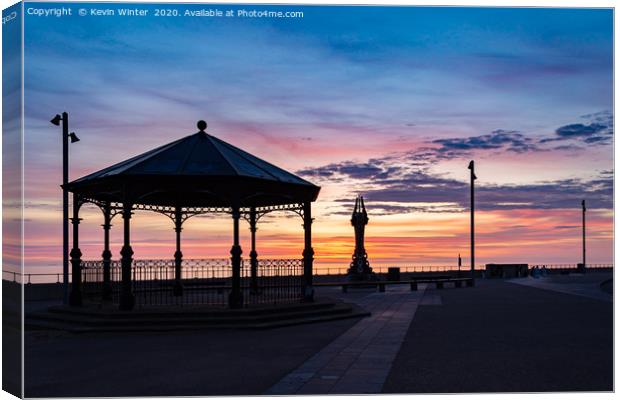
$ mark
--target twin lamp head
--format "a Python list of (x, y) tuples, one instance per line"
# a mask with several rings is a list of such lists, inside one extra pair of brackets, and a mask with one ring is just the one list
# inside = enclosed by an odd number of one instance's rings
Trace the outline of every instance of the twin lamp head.
[[(49, 121), (53, 124), (53, 125), (58, 126), (60, 125), (60, 121), (63, 119), (61, 115), (57, 114), (56, 114), (52, 120)], [(74, 143), (79, 141), (80, 140), (74, 132), (72, 132), (68, 134), (68, 136), (70, 139), (71, 143)]]

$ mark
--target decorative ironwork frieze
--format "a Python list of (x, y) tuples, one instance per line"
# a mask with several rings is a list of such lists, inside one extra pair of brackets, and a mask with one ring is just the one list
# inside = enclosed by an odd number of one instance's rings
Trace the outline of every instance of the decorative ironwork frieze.
[[(276, 211), (290, 211), (295, 213), (302, 218), (304, 217), (303, 203), (294, 203), (290, 204), (254, 207), (257, 221), (266, 214)], [(193, 216), (219, 213), (232, 214), (232, 207), (180, 207), (182, 216), (181, 219), (182, 223)], [(86, 197), (80, 197), (80, 206), (87, 202), (98, 206), (105, 214), (106, 207), (109, 207), (112, 219), (117, 215), (122, 214), (123, 208), (123, 204), (119, 202), (112, 202), (108, 203), (97, 199)], [(144, 204), (133, 204), (131, 210), (140, 210), (156, 212), (167, 216), (175, 223), (176, 207)], [(248, 222), (252, 207), (240, 207), (241, 216)]]

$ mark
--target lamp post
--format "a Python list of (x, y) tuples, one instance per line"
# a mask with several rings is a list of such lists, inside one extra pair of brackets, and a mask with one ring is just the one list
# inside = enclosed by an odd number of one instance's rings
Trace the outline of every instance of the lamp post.
[(64, 304), (68, 304), (69, 295), (68, 284), (69, 258), (68, 260), (69, 246), (68, 240), (69, 234), (69, 221), (68, 198), (68, 191), (66, 188), (68, 181), (68, 156), (69, 140), (74, 143), (80, 140), (74, 132), (69, 133), (68, 119), (68, 114), (63, 111), (62, 116), (58, 114), (50, 121), (54, 126), (59, 126), (62, 120), (63, 159), (63, 181), (62, 185), (63, 191), (63, 286), (63, 300)]
[(470, 171), (470, 243), (471, 251), (470, 249), (471, 259), (471, 273), (472, 283), (474, 278), (475, 256), (475, 246), (474, 223), (474, 207), (475, 203), (474, 198), (474, 182), (477, 178), (474, 171), (474, 162), (472, 159), (467, 167)]
[(582, 206), (582, 257), (581, 272), (585, 273), (586, 269), (586, 209), (585, 200), (582, 200), (581, 204)]

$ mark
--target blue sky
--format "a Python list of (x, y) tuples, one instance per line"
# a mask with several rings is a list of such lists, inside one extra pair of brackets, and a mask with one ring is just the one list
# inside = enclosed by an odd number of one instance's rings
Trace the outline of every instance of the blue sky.
[(498, 129), (526, 131), (533, 134), (578, 121), (582, 115), (611, 110), (612, 10), (436, 8), (402, 7), (293, 7), (289, 8), (304, 11), (304, 19), (257, 19), (82, 17), (45, 18), (26, 16), (26, 63), (27, 115), (34, 129), (47, 122), (49, 110), (60, 105), (70, 108), (80, 107), (80, 126), (109, 131), (110, 126), (190, 129), (198, 116), (209, 120), (211, 126), (222, 130), (264, 126), (263, 130), (286, 129), (286, 137), (310, 130), (317, 136), (343, 135), (342, 125), (348, 132), (343, 136), (372, 135), (378, 138), (418, 137), (434, 138), (483, 134)]
[[(58, 95), (74, 95), (82, 105), (84, 92), (94, 99), (85, 105), (95, 109), (121, 110), (126, 105), (114, 95), (130, 95), (141, 100), (134, 111), (145, 116), (160, 115), (144, 98), (150, 98), (186, 108), (205, 110), (214, 122), (221, 120), (282, 123), (334, 121), (381, 127), (408, 121), (434, 123), (438, 120), (474, 130), (496, 129), (499, 123), (513, 129), (533, 128), (611, 107), (612, 10), (505, 9), (388, 7), (290, 7), (304, 11), (304, 19), (283, 20), (251, 19), (84, 17), (45, 18), (26, 16), (27, 88), (57, 101)], [(29, 100), (30, 115), (37, 116), (38, 102)], [(109, 93), (109, 99), (98, 99)]]
[(3, 250), (2, 263), (5, 270), (18, 272), (21, 268), (21, 173), (21, 117), (21, 63), (22, 49), (20, 35), (22, 26), (18, 4), (3, 10), (3, 18), (8, 18), (3, 26), (2, 52), (3, 56), (2, 120), (3, 128), (2, 142), (3, 146), (2, 166), (3, 170), (2, 188), (3, 192)]

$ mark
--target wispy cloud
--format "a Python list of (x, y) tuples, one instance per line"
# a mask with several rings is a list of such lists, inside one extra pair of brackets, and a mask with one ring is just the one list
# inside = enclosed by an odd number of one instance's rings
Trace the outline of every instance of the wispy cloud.
[[(433, 157), (443, 159), (462, 158), (470, 155), (477, 151), (501, 150), (520, 154), (528, 152), (551, 151), (575, 151), (584, 150), (586, 145), (601, 145), (610, 144), (613, 136), (613, 116), (610, 111), (602, 111), (597, 113), (585, 115), (580, 118), (591, 121), (587, 123), (576, 123), (560, 126), (551, 134), (542, 136), (528, 135), (516, 130), (497, 129), (488, 134), (466, 137), (459, 137), (433, 140), (429, 142), (440, 146), (422, 149), (416, 154), (420, 156), (425, 155), (428, 161)], [(550, 147), (546, 144), (558, 141), (570, 142)]]
[(539, 150), (532, 138), (527, 137), (517, 131), (508, 131), (500, 129), (494, 131), (490, 134), (463, 138), (438, 139), (431, 142), (440, 145), (437, 151), (443, 153), (453, 150), (496, 150), (500, 149), (517, 153)]
[[(589, 123), (575, 123), (562, 126), (556, 129), (554, 136), (541, 139), (540, 144), (544, 143), (569, 140), (580, 141), (587, 144), (594, 144), (599, 145), (606, 144), (610, 144), (613, 136), (613, 116), (610, 111), (603, 111), (598, 113), (585, 115), (580, 118), (591, 120)], [(556, 149), (562, 149), (557, 146)]]
[[(469, 206), (469, 186), (468, 182), (450, 178), (407, 163), (408, 154), (403, 154), (399, 157), (390, 156), (385, 159), (374, 159), (372, 163), (368, 162), (358, 163), (351, 161), (331, 164), (317, 168), (298, 171), (300, 175), (315, 178), (323, 182), (353, 182), (354, 192), (336, 201), (350, 208), (350, 199), (356, 193), (363, 193), (370, 203), (376, 203), (378, 212), (386, 214), (405, 213), (414, 211), (435, 212), (456, 212), (466, 210)], [(518, 185), (499, 185), (479, 184), (476, 190), (477, 196), (477, 208), (483, 210), (545, 209), (561, 209), (578, 207), (581, 200), (585, 198), (592, 208), (613, 209), (613, 177), (606, 172), (593, 179), (566, 179)], [(347, 211), (335, 209), (334, 213), (346, 213)]]

